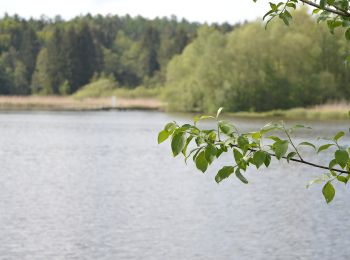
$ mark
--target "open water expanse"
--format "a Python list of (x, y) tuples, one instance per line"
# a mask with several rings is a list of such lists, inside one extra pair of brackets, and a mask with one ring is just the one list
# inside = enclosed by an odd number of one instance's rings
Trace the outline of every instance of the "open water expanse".
[[(0, 259), (27, 260), (86, 259), (97, 260), (142, 259), (284, 259), (350, 259), (350, 191), (343, 185), (337, 185), (337, 193), (333, 203), (326, 206), (319, 184), (306, 189), (306, 184), (314, 177), (325, 172), (302, 165), (274, 162), (270, 168), (257, 171), (252, 169), (245, 174), (250, 183), (246, 186), (233, 176), (219, 185), (213, 180), (217, 169), (232, 162), (232, 156), (228, 155), (210, 167), (205, 175), (197, 171), (191, 162), (186, 166), (181, 158), (172, 158), (169, 143), (157, 145), (157, 134), (167, 122), (175, 119), (183, 123), (191, 120), (190, 116), (173, 115), (157, 112), (18, 112), (0, 113)], [(317, 136), (328, 136), (340, 130), (348, 131), (349, 122), (306, 122), (315, 129), (310, 132), (301, 132), (299, 136), (307, 140), (315, 140)], [(257, 129), (267, 123), (269, 119), (257, 120), (232, 119), (244, 131)], [(323, 164), (330, 155), (326, 153), (318, 159), (311, 156), (309, 148), (304, 148), (305, 157)]]

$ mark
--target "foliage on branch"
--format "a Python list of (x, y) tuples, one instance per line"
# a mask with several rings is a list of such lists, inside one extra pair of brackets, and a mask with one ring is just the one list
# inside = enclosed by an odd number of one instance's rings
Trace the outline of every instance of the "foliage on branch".
[[(249, 168), (257, 168), (269, 167), (271, 159), (284, 160), (289, 163), (293, 161), (299, 163), (322, 169), (327, 170), (327, 173), (312, 181), (308, 185), (321, 182), (325, 183), (322, 191), (327, 203), (333, 200), (335, 193), (333, 182), (337, 181), (346, 184), (350, 178), (350, 148), (340, 145), (339, 140), (346, 134), (343, 132), (339, 132), (325, 144), (318, 147), (311, 143), (306, 141), (296, 144), (292, 139), (291, 134), (300, 129), (310, 129), (303, 125), (298, 125), (288, 128), (282, 121), (277, 123), (270, 123), (266, 125), (259, 130), (254, 132), (243, 133), (234, 125), (224, 120), (220, 120), (220, 116), (222, 109), (221, 107), (215, 116), (205, 116), (196, 117), (193, 124), (185, 124), (181, 126), (174, 122), (169, 122), (158, 135), (158, 144), (162, 143), (170, 137), (173, 156), (182, 155), (186, 162), (191, 157), (197, 168), (204, 173), (212, 163), (220, 157), (223, 153), (228, 152), (232, 154), (232, 163), (221, 168), (217, 173), (214, 180), (219, 183), (232, 175), (236, 176), (241, 182), (247, 184), (248, 181), (244, 174)], [(310, 162), (304, 160), (299, 150), (300, 146), (306, 146), (313, 150), (318, 154), (330, 148), (336, 148), (334, 155), (327, 166), (320, 165)], [(197, 122), (207, 119), (215, 120), (217, 125), (215, 129), (200, 129)]]
[[(339, 143), (340, 139), (346, 135), (344, 131), (339, 132), (325, 144), (318, 147), (312, 143), (306, 141), (296, 144), (292, 139), (291, 134), (299, 128), (309, 128), (302, 125), (296, 125), (289, 128), (282, 122), (268, 124), (257, 131), (245, 133), (240, 132), (238, 128), (232, 124), (219, 118), (222, 108), (220, 108), (215, 116), (204, 116), (196, 117), (193, 124), (185, 124), (181, 126), (174, 122), (168, 123), (158, 136), (158, 144), (162, 143), (170, 137), (173, 156), (183, 155), (186, 161), (191, 157), (197, 168), (204, 173), (213, 162), (226, 152), (232, 153), (232, 163), (221, 168), (215, 176), (215, 181), (219, 183), (233, 175), (246, 185), (248, 181), (244, 175), (247, 169), (254, 167), (258, 169), (264, 167), (269, 167), (272, 159), (284, 160), (288, 163), (293, 162), (304, 164), (317, 168), (327, 170), (325, 174), (320, 175), (317, 179), (311, 181), (309, 185), (316, 183), (324, 183), (322, 193), (327, 203), (333, 201), (336, 191), (332, 183), (337, 182), (347, 184), (350, 178), (350, 148)], [(282, 2), (274, 3), (270, 2), (270, 9), (265, 15), (263, 20), (267, 19), (267, 24), (276, 17), (280, 18), (288, 26), (292, 18), (291, 9), (295, 9), (299, 3), (314, 7), (313, 13), (318, 15), (318, 21), (325, 21), (332, 34), (337, 27), (346, 27), (345, 38), (350, 41), (350, 23), (349, 0), (288, 0)], [(331, 148), (335, 150), (327, 166), (314, 163), (305, 160), (299, 150), (299, 146), (306, 146), (314, 150), (317, 155)], [(216, 120), (217, 125), (215, 129), (200, 129), (196, 123), (206, 119)]]
[[(270, 10), (264, 15), (263, 19), (267, 20), (266, 27), (272, 19), (277, 17), (281, 19), (286, 25), (289, 25), (292, 18), (291, 11), (296, 9), (298, 4), (308, 5), (313, 8), (313, 13), (318, 15), (317, 22), (325, 21), (331, 33), (334, 33), (334, 30), (339, 27), (344, 27), (348, 29), (345, 32), (345, 36), (347, 40), (350, 40), (350, 23), (349, 0), (288, 0), (274, 3), (270, 1)], [(257, 2), (257, 0), (252, 1)]]

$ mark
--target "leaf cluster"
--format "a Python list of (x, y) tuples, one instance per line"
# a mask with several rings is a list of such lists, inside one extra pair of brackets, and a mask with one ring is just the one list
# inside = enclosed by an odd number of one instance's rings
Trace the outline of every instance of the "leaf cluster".
[[(257, 131), (245, 133), (241, 133), (235, 125), (225, 120), (219, 119), (223, 108), (220, 108), (215, 116), (203, 116), (195, 117), (193, 124), (185, 124), (180, 126), (175, 122), (171, 122), (165, 125), (164, 129), (159, 132), (158, 139), (159, 144), (170, 138), (172, 152), (174, 157), (182, 155), (186, 161), (191, 158), (199, 171), (205, 173), (215, 160), (219, 159), (222, 154), (227, 152), (232, 154), (232, 163), (224, 166), (216, 173), (215, 181), (219, 183), (233, 175), (243, 183), (248, 184), (248, 180), (245, 176), (249, 168), (254, 168), (259, 169), (265, 167), (269, 167), (272, 159), (281, 160), (283, 159), (289, 163), (293, 161), (328, 170), (327, 173), (310, 182), (309, 185), (320, 182), (325, 183), (322, 191), (327, 203), (332, 201), (335, 194), (335, 190), (332, 182), (337, 181), (346, 184), (350, 177), (350, 148), (340, 145), (339, 141), (345, 134), (343, 131), (338, 133), (326, 143), (318, 147), (314, 144), (306, 141), (297, 144), (293, 142), (291, 135), (298, 129), (309, 129), (311, 128), (300, 124), (288, 128), (283, 121), (275, 123), (271, 123), (267, 124)], [(335, 148), (334, 156), (329, 163), (328, 167), (322, 166), (305, 161), (302, 156), (299, 150), (302, 146), (308, 147), (318, 154), (331, 148)], [(216, 128), (210, 129), (202, 129), (198, 127), (198, 123), (203, 120), (212, 120), (216, 122)]]

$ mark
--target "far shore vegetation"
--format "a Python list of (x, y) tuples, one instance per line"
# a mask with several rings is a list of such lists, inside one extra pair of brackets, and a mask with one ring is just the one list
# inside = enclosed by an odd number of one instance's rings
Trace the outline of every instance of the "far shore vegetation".
[(207, 24), (193, 23), (176, 17), (151, 19), (127, 16), (82, 16), (66, 21), (58, 16), (53, 19), (43, 18), (26, 20), (16, 15), (12, 16), (5, 14), (0, 20), (0, 109), (71, 109), (75, 110), (98, 109), (154, 109), (178, 112), (212, 113), (220, 106), (235, 116), (246, 117), (274, 117), (300, 119), (344, 119), (348, 117), (350, 97), (350, 68), (346, 60), (350, 52), (350, 43), (343, 38), (344, 32), (340, 29), (331, 34), (325, 24), (316, 24), (306, 8), (293, 12), (293, 21), (288, 28), (278, 21), (272, 21), (266, 31), (261, 20), (239, 24)]

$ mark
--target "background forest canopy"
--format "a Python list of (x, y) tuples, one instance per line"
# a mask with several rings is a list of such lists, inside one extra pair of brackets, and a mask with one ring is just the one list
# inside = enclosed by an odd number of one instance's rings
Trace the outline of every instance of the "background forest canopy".
[(304, 8), (293, 13), (293, 21), (289, 28), (279, 21), (272, 21), (266, 31), (261, 19), (254, 22), (233, 25), (227, 24), (202, 24), (179, 20), (174, 17), (150, 20), (140, 17), (120, 16), (81, 16), (66, 22), (58, 17), (54, 19), (26, 20), (19, 17), (5, 15), (0, 21), (0, 95), (67, 95), (71, 94), (99, 96), (118, 88), (133, 89), (140, 86), (150, 90), (156, 89), (167, 102), (169, 109), (180, 111), (204, 111), (211, 112), (222, 106), (228, 111), (261, 111), (299, 107), (306, 107), (331, 101), (348, 100), (350, 96), (349, 67), (345, 61), (349, 54), (349, 44), (344, 38), (342, 29), (337, 29), (332, 36), (325, 24), (317, 24)]
[[(166, 67), (170, 59), (176, 54), (181, 53), (184, 47), (196, 37), (197, 30), (201, 25), (197, 23), (190, 23), (184, 19), (180, 21), (175, 17), (150, 20), (140, 17), (120, 16), (94, 16), (88, 15), (78, 17), (69, 21), (62, 20), (59, 16), (54, 19), (43, 18), (39, 20), (32, 19), (28, 20), (22, 19), (16, 15), (12, 17), (5, 14), (0, 21), (0, 94), (23, 95), (35, 94), (46, 95), (61, 95), (72, 94), (89, 82), (104, 77), (114, 81), (115, 85), (130, 88), (143, 85), (147, 87), (164, 85)], [(213, 23), (212, 27), (224, 32), (232, 31), (233, 26), (226, 24), (218, 25)]]

